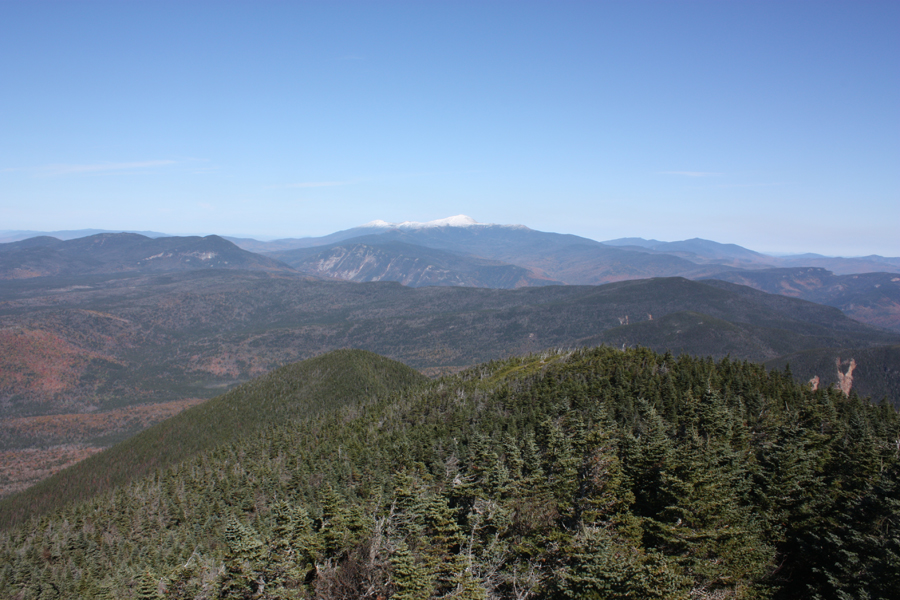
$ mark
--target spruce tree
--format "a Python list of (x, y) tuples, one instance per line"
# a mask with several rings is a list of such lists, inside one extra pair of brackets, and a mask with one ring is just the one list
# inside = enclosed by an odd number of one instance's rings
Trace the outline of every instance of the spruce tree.
[(159, 580), (147, 570), (139, 577), (136, 600), (163, 600), (163, 598), (159, 591)]
[(426, 568), (419, 564), (407, 545), (402, 539), (396, 543), (396, 549), (391, 553), (390, 562), (392, 574), (391, 581), (395, 591), (391, 597), (396, 600), (426, 600), (430, 597), (431, 587), (431, 578)]
[(262, 584), (259, 580), (260, 571), (264, 568), (265, 548), (252, 529), (244, 525), (232, 516), (226, 525), (225, 536), (228, 548), (225, 558), (224, 572), (220, 579), (220, 598), (227, 599), (244, 600), (252, 597), (259, 589)]

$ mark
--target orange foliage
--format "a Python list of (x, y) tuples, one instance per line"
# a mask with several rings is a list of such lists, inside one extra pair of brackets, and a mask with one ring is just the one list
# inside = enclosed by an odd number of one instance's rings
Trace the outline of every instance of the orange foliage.
[(95, 413), (44, 415), (0, 420), (0, 439), (10, 436), (57, 440), (75, 440), (133, 429), (142, 429), (168, 418), (191, 406), (201, 403), (205, 400), (197, 397), (167, 402), (132, 406), (119, 409)]
[(102, 450), (101, 448), (76, 444), (70, 444), (44, 449), (29, 449), (0, 451), (0, 497), (20, 491), (71, 465), (76, 463)]
[(85, 442), (89, 439), (123, 432), (132, 433), (168, 418), (191, 406), (201, 403), (204, 399), (191, 398), (168, 402), (133, 406), (101, 413), (48, 415), (0, 420), (0, 440), (12, 438), (25, 438), (45, 447), (0, 451), (0, 497), (22, 490), (63, 469), (104, 449)]
[(45, 331), (20, 328), (0, 329), (0, 390), (20, 389), (25, 387), (47, 397), (69, 390), (74, 386), (90, 361), (96, 358), (108, 360), (112, 359), (95, 352), (75, 346), (59, 336)]

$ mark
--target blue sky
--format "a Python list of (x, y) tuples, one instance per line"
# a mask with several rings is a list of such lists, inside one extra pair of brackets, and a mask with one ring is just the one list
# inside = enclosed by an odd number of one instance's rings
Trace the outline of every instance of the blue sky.
[(393, 2), (32, 2), (0, 0), (0, 229), (127, 229), (269, 237), (321, 235), (377, 219), (425, 221), (463, 213), (483, 222), (514, 223), (601, 240), (629, 236), (673, 240), (700, 237), (765, 251), (900, 255), (900, 3), (896, 2)]

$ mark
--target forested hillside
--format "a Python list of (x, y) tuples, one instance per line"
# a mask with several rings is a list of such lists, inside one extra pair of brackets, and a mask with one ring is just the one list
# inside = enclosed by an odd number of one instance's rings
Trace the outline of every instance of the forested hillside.
[(91, 274), (173, 272), (215, 269), (243, 269), (265, 272), (292, 272), (292, 268), (275, 260), (243, 250), (219, 236), (194, 237), (166, 237), (152, 238), (134, 233), (102, 233), (64, 241), (47, 235), (10, 243), (0, 243), (0, 280), (30, 279), (51, 276), (83, 276)]
[(91, 457), (0, 503), (0, 529), (19, 522), (30, 516), (38, 516), (74, 500), (81, 500), (138, 478), (158, 469), (167, 467), (224, 443), (232, 443), (258, 434), (275, 424), (311, 416), (393, 393), (426, 381), (426, 377), (401, 363), (361, 350), (338, 350), (322, 356), (285, 366), (229, 392), (170, 418), (101, 453)]
[[(270, 426), (242, 436), (222, 431), (222, 444), (133, 482), (0, 534), (0, 586), (6, 598), (617, 598), (890, 598), (900, 587), (900, 457), (900, 417), (894, 408), (796, 384), (788, 374), (748, 363), (656, 354), (647, 349), (556, 351), (480, 365), (459, 374), (330, 410), (305, 411), (302, 405)], [(272, 403), (271, 386), (291, 387), (291, 371), (284, 370), (263, 385), (243, 388), (242, 410)]]
[(889, 271), (886, 264), (881, 272), (838, 275), (824, 269), (812, 267), (768, 269), (752, 271), (734, 271), (714, 275), (717, 279), (751, 287), (769, 293), (799, 298), (838, 308), (848, 316), (858, 321), (900, 332), (900, 274)]
[[(94, 454), (182, 409), (285, 365), (339, 348), (361, 348), (398, 360), (432, 377), (486, 361), (556, 347), (604, 345), (649, 347), (657, 351), (763, 361), (812, 350), (839, 349), (843, 359), (856, 358), (853, 390), (900, 405), (890, 353), (866, 351), (900, 344), (900, 334), (865, 326), (842, 315), (838, 309), (768, 294), (722, 281), (696, 282), (675, 278), (623, 282), (601, 286), (548, 286), (509, 290), (444, 287), (409, 288), (393, 283), (358, 284), (239, 270), (211, 269), (177, 273), (17, 279), (0, 285), (0, 453), (0, 494), (8, 494), (40, 481), (73, 460)], [(806, 381), (817, 375), (825, 386), (836, 371), (832, 363), (797, 361), (794, 374)]]

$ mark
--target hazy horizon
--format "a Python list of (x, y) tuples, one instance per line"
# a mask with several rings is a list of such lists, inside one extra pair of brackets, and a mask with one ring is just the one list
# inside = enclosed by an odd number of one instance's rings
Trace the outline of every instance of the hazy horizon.
[(893, 2), (341, 2), (76, 2), (0, 2), (0, 76), (4, 82), (0, 115), (0, 229), (47, 231), (90, 229), (150, 230), (174, 234), (208, 233), (266, 238), (321, 236), (378, 219), (428, 221), (462, 213), (484, 221), (577, 235), (600, 241), (629, 237), (674, 241), (698, 237), (769, 253), (817, 253), (830, 256), (900, 256), (900, 35), (900, 4)]
[[(166, 236), (193, 236), (204, 237), (210, 235), (217, 235), (221, 237), (235, 239), (251, 239), (264, 242), (295, 238), (293, 239), (324, 237), (319, 235), (297, 236), (269, 236), (238, 233), (204, 232), (184, 232), (178, 233), (120, 228), (110, 230), (93, 228), (83, 228), (85, 229), (48, 231), (44, 230), (0, 230), (0, 235), (26, 232), (44, 235), (61, 234), (72, 234), (86, 232), (93, 232), (85, 234), (123, 232), (145, 234), (158, 234)], [(787, 258), (808, 254), (819, 254), (813, 252), (782, 252), (756, 248), (745, 248), (749, 250), (776, 257)], [(632, 238), (664, 243), (671, 242), (687, 241), (688, 240), (670, 239), (640, 238), (638, 236), (625, 236), (621, 238), (610, 238), (605, 240), (594, 239), (600, 243)], [(818, 255), (831, 258), (860, 258), (873, 255), (828, 255), (820, 254)], [(484, 225), (522, 225), (513, 223), (478, 223)], [(721, 240), (706, 240), (724, 244), (734, 243)], [(367, 224), (361, 224), (346, 228), (350, 229), (360, 227)], [(322, 235), (327, 235), (341, 230), (335, 230)], [(886, 258), (900, 258), (892, 256), (882, 255)], [(548, 232), (553, 233), (565, 234), (568, 232)], [(74, 236), (61, 239), (74, 239)], [(5, 243), (1, 239), (0, 243)]]

